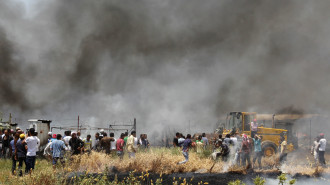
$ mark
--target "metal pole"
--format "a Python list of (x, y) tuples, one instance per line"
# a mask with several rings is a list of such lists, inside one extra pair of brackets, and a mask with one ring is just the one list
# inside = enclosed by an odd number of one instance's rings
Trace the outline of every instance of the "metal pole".
[(79, 114), (78, 117), (78, 122), (77, 133), (79, 130)]
[(134, 118), (134, 123), (133, 128), (135, 132), (136, 130), (136, 118)]
[(310, 147), (312, 145), (312, 141), (311, 130), (311, 118), (310, 120)]
[(10, 112), (9, 123), (10, 125), (12, 122), (12, 116)]

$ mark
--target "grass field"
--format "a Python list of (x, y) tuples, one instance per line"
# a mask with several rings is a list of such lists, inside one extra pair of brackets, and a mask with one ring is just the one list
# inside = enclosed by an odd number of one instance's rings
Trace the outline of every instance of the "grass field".
[[(208, 157), (210, 153), (208, 150), (201, 154), (191, 151), (189, 154), (189, 162), (182, 165), (176, 164), (184, 159), (179, 149), (157, 148), (152, 148), (145, 152), (138, 152), (135, 159), (128, 159), (127, 154), (122, 161), (116, 156), (107, 155), (103, 153), (92, 152), (90, 155), (85, 154), (80, 156), (75, 156), (72, 161), (67, 161), (64, 166), (58, 166), (54, 170), (50, 160), (42, 159), (37, 159), (35, 170), (30, 174), (20, 177), (11, 174), (11, 169), (12, 161), (0, 159), (0, 182), (3, 184), (11, 184), (15, 185), (20, 184), (65, 184), (68, 177), (71, 173), (96, 174), (100, 174), (98, 178), (90, 177), (86, 177), (83, 179), (76, 179), (75, 184), (88, 184), (97, 182), (99, 184), (110, 184), (112, 183), (106, 181), (106, 178), (101, 178), (103, 173), (105, 177), (111, 169), (115, 169), (120, 173), (130, 172), (134, 171), (139, 176), (132, 175), (121, 181), (113, 181), (112, 184), (126, 184), (130, 184), (131, 181), (148, 181), (149, 173), (158, 174), (167, 174), (193, 172), (199, 171), (201, 173), (219, 173), (232, 172), (245, 174), (246, 170), (242, 167), (238, 167), (219, 161), (214, 161)], [(304, 159), (305, 163), (301, 163), (301, 158), (288, 159), (287, 165), (282, 165), (281, 170), (289, 174), (301, 173), (300, 174), (312, 175), (316, 173), (330, 173), (330, 168), (316, 168), (311, 165), (312, 158), (308, 156)], [(262, 164), (268, 167), (257, 171), (267, 173), (278, 171), (276, 167), (277, 157), (271, 158), (263, 158)], [(152, 182), (150, 181), (146, 184), (161, 184), (161, 178), (157, 181)]]

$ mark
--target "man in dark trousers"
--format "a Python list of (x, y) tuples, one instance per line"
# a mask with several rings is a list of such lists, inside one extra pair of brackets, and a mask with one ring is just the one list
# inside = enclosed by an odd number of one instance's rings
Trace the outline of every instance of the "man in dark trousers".
[(319, 137), (320, 137), (319, 146), (318, 145), (319, 155), (319, 161), (322, 166), (325, 167), (326, 165), (324, 156), (326, 148), (326, 138), (325, 140), (324, 135), (322, 132)]
[(30, 128), (29, 131), (29, 138), (28, 136), (25, 140), (27, 148), (26, 163), (27, 168), (30, 173), (33, 169), (34, 170), (36, 158), (36, 153), (38, 152), (40, 144), (40, 141), (38, 137), (37, 138), (37, 133), (34, 128)]
[(13, 138), (11, 134), (11, 130), (9, 129), (8, 129), (4, 131), (4, 136), (2, 138), (2, 156), (5, 158), (10, 158), (10, 143), (12, 139), (13, 141)]
[(182, 153), (185, 158), (185, 160), (178, 163), (179, 164), (183, 164), (187, 162), (188, 162), (189, 158), (189, 148), (190, 148), (192, 143), (191, 140), (191, 136), (192, 135), (188, 134), (182, 146), (183, 146), (182, 149)]

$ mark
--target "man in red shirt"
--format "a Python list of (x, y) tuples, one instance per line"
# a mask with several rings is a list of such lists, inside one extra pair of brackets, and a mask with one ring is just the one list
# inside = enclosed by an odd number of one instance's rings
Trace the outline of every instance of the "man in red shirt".
[(116, 143), (117, 155), (121, 158), (119, 159), (123, 159), (124, 153), (123, 149), (124, 147), (124, 140), (125, 134), (123, 133), (121, 133), (121, 135), (119, 139), (118, 139)]
[(242, 156), (242, 164), (245, 168), (246, 162), (247, 161), (248, 163), (248, 169), (251, 165), (250, 156), (250, 144), (249, 139), (246, 134), (243, 134), (242, 146), (240, 151)]

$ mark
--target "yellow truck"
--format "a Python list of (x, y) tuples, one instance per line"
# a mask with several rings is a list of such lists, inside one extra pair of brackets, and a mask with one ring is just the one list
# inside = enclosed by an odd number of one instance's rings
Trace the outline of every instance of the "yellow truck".
[[(251, 137), (251, 128), (250, 124), (254, 119), (258, 120), (256, 112), (231, 112), (227, 115), (226, 119), (226, 123), (222, 124), (216, 131), (218, 133), (224, 135), (229, 134), (233, 135), (237, 133), (239, 134), (243, 134), (243, 133)], [(271, 156), (278, 152), (278, 147), (279, 149), (281, 135), (285, 136), (285, 140), (287, 140), (287, 130), (284, 129), (268, 128), (259, 125), (258, 126), (257, 136), (258, 135), (262, 136), (262, 150), (264, 154), (264, 156)], [(291, 142), (288, 146), (289, 151), (292, 151), (294, 147), (293, 146)]]

